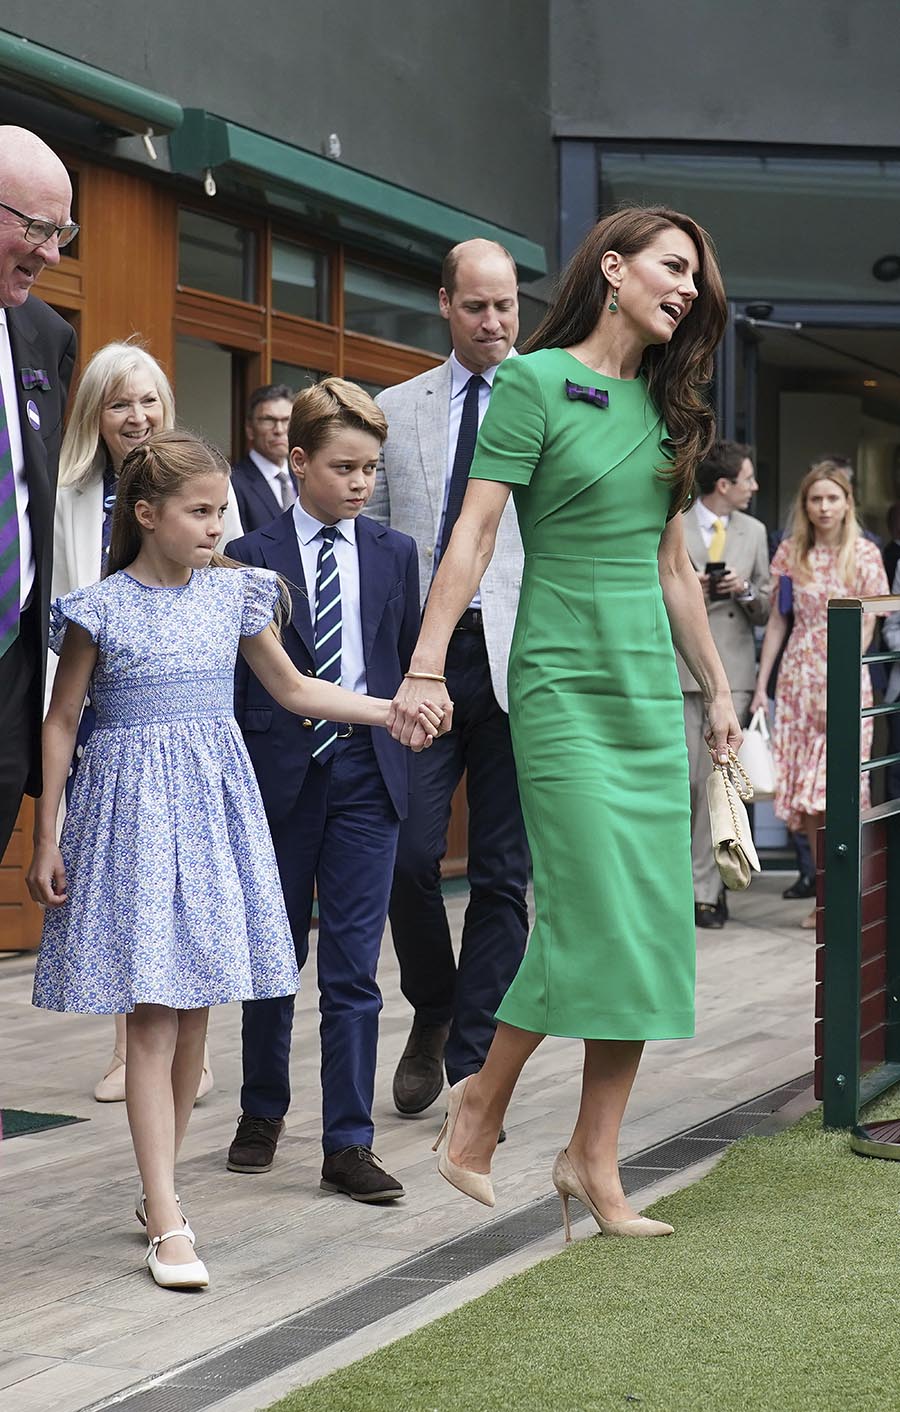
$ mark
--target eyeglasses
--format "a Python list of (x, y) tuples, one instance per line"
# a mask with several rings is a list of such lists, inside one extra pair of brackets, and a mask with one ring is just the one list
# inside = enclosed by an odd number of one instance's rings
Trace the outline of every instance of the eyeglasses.
[(27, 242), (36, 246), (46, 243), (55, 236), (58, 238), (58, 248), (62, 249), (71, 243), (79, 233), (80, 225), (70, 221), (62, 225), (43, 219), (30, 217), (0, 201), (0, 207), (13, 215), (25, 225), (24, 235)]
[(270, 429), (274, 429), (281, 426), (288, 427), (290, 422), (290, 417), (277, 417), (270, 415), (261, 415), (254, 418), (256, 425)]

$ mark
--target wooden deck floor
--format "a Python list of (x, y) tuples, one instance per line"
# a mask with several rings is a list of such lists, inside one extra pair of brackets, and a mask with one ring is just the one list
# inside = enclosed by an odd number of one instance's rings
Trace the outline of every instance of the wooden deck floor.
[[(294, 1104), (273, 1171), (257, 1178), (228, 1174), (223, 1163), (238, 1111), (240, 1007), (222, 1007), (211, 1016), (214, 1092), (196, 1109), (179, 1174), (179, 1187), (211, 1274), (210, 1290), (185, 1298), (156, 1289), (142, 1263), (145, 1246), (132, 1213), (136, 1182), (123, 1105), (97, 1105), (90, 1092), (111, 1048), (111, 1026), (107, 1020), (37, 1012), (30, 1006), (31, 958), (0, 959), (0, 1105), (76, 1115), (89, 1122), (0, 1142), (0, 1404), (5, 1412), (75, 1412), (142, 1379), (246, 1335), (397, 1264), (399, 1260), (547, 1193), (553, 1156), (566, 1139), (577, 1107), (579, 1044), (548, 1039), (528, 1064), (508, 1116), (509, 1140), (494, 1163), (498, 1205), (494, 1214), (458, 1196), (437, 1175), (430, 1149), (443, 1109), (439, 1103), (419, 1120), (400, 1120), (389, 1101), (391, 1076), (411, 1018), (399, 992), (392, 948), (386, 939), (380, 976), (385, 996), (376, 1104), (376, 1150), (407, 1187), (407, 1198), (389, 1208), (365, 1207), (318, 1190), (321, 1159), (315, 986), (306, 984), (298, 1008), (293, 1061)], [(623, 1132), (625, 1156), (812, 1068), (814, 937), (796, 926), (808, 904), (782, 902), (783, 875), (765, 875), (746, 894), (730, 899), (733, 920), (722, 932), (699, 931), (698, 1029), (694, 1040), (649, 1044)], [(449, 904), (458, 931), (465, 899), (457, 895)]]

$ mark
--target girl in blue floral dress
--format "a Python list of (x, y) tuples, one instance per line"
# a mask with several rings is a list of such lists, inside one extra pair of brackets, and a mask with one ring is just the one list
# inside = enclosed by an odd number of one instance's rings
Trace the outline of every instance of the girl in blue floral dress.
[[(283, 599), (278, 579), (268, 571), (232, 566), (214, 555), (227, 498), (229, 469), (219, 452), (186, 432), (160, 432), (127, 456), (121, 471), (112, 528), (108, 578), (56, 600), (51, 613), (51, 642), (61, 658), (44, 730), (44, 790), (35, 810), (35, 850), (27, 881), (33, 897), (47, 908), (34, 988), (34, 1004), (61, 1011), (127, 1014), (126, 1105), (142, 1186), (137, 1213), (149, 1233), (147, 1263), (158, 1285), (181, 1288), (206, 1286), (209, 1278), (175, 1194), (174, 1169), (200, 1079), (209, 1005), (284, 995), (297, 990), (298, 974), (271, 841), (253, 770), (233, 714), (233, 674), (238, 649), (271, 696), (299, 715), (384, 726), (389, 704), (297, 673), (270, 627)], [(58, 847), (55, 822), (88, 685), (98, 718), (81, 760)], [(414, 748), (429, 744), (441, 717), (426, 707)]]

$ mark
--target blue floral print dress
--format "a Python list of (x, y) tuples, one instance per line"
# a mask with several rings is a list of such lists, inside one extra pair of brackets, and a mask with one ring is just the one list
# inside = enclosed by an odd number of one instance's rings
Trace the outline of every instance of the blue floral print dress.
[(47, 912), (35, 977), (33, 1004), (50, 1010), (120, 1014), (143, 1002), (188, 1009), (234, 1001), (294, 994), (298, 984), (296, 961), (269, 831), (255, 776), (233, 713), (233, 673), (241, 635), (258, 635), (271, 621), (278, 596), (277, 576), (265, 570), (212, 567), (195, 572), (183, 588), (150, 588), (123, 572), (57, 600), (51, 609), (51, 646), (59, 653), (68, 621), (86, 628), (100, 651), (89, 689), (97, 720), (80, 761), (60, 843), (67, 876), (68, 902)]

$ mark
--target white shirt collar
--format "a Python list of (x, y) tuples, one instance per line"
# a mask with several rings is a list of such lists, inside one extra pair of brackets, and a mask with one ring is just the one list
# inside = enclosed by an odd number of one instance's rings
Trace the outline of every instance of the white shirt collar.
[(698, 497), (697, 504), (697, 514), (701, 527), (712, 530), (714, 526), (714, 521), (718, 520), (723, 526), (727, 528), (730, 518), (730, 514), (726, 513), (717, 515), (712, 512), (705, 503), (702, 498)]
[(249, 457), (262, 472), (272, 478), (280, 474), (283, 470), (287, 469), (287, 461), (280, 463), (275, 463), (270, 460), (254, 449), (250, 449), (249, 453)]
[[(467, 386), (470, 379), (473, 375), (472, 371), (461, 364), (454, 351), (452, 351), (449, 358), (451, 369), (451, 399), (455, 398)], [(485, 370), (481, 375), (490, 387), (499, 366), (495, 364)], [(506, 357), (516, 356), (517, 350), (512, 347)]]
[[(299, 499), (294, 502), (293, 509), (294, 521), (297, 534), (300, 541), (304, 545), (308, 544), (319, 534), (323, 527), (323, 523), (308, 513), (302, 506)], [(350, 543), (356, 545), (356, 522), (354, 518), (338, 520), (336, 527), (341, 536)]]

